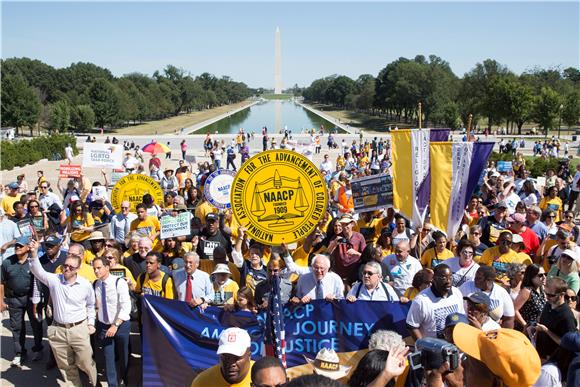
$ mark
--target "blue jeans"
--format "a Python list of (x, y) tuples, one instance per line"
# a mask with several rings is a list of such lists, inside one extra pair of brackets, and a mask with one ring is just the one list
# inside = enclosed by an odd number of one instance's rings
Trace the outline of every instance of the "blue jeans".
[[(130, 326), (130, 321), (124, 321), (119, 327), (114, 337), (105, 337), (106, 332), (110, 326), (97, 321), (96, 334), (97, 332), (98, 345), (102, 348), (105, 361), (106, 376), (108, 385), (112, 387), (117, 387), (119, 378), (122, 380), (126, 380), (129, 356), (128, 348), (129, 344)], [(119, 362), (119, 376), (117, 372), (116, 357)]]

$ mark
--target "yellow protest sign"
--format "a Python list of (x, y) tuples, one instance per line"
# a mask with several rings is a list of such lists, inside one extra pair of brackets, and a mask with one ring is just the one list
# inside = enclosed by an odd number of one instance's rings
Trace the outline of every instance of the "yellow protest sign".
[(245, 227), (250, 237), (267, 245), (278, 245), (283, 242), (292, 243), (308, 235), (315, 227), (326, 211), (327, 203), (327, 194), (325, 182), (317, 167), (305, 156), (288, 150), (270, 150), (259, 154), (246, 161), (235, 177), (230, 191), (233, 214), (239, 224)]
[(163, 203), (164, 197), (163, 192), (159, 184), (155, 180), (148, 176), (139, 174), (130, 174), (123, 177), (114, 185), (111, 195), (111, 204), (116, 211), (120, 211), (121, 203), (126, 200), (131, 203), (131, 211), (135, 211), (136, 205), (142, 202), (143, 195), (149, 193), (157, 204)]

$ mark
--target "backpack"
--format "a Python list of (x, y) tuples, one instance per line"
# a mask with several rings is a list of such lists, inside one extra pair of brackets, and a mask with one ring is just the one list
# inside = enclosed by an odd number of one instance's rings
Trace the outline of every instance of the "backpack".
[[(165, 274), (162, 278), (162, 282), (161, 297), (165, 297), (166, 285), (168, 281), (169, 277), (169, 275), (165, 273), (163, 274)], [(141, 290), (142, 290), (145, 280), (145, 273), (139, 275), (138, 280), (139, 286)]]

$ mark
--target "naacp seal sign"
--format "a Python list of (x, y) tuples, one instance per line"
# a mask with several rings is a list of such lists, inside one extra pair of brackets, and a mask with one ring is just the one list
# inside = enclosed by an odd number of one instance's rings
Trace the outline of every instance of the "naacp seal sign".
[(278, 245), (282, 243), (291, 243), (308, 235), (315, 227), (325, 212), (327, 204), (327, 195), (325, 181), (314, 164), (301, 154), (285, 150), (270, 150), (254, 156), (245, 163), (235, 177), (230, 191), (233, 214), (241, 226), (245, 227), (250, 237), (267, 245)]
[(148, 176), (139, 174), (130, 174), (120, 179), (113, 188), (111, 195), (111, 204), (116, 211), (120, 211), (121, 204), (124, 200), (131, 202), (131, 211), (135, 212), (135, 208), (137, 204), (142, 203), (143, 195), (149, 193), (153, 198), (156, 203), (163, 203), (164, 197), (163, 192), (159, 184), (155, 180)]

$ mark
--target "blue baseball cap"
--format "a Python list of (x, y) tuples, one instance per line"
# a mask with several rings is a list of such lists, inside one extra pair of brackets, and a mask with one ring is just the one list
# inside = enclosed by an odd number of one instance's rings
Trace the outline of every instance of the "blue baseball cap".
[(30, 241), (30, 237), (26, 235), (27, 236), (21, 236), (16, 239), (15, 245), (26, 246), (28, 245)]
[(576, 332), (567, 332), (562, 336), (560, 344), (563, 349), (573, 352), (580, 352), (580, 333)]
[(17, 182), (13, 182), (9, 184), (8, 187), (13, 190), (19, 189), (19, 184)]
[(457, 325), (458, 323), (462, 323), (469, 324), (469, 321), (466, 315), (458, 313), (452, 313), (446, 317), (445, 323), (445, 327), (451, 327)]
[(477, 292), (471, 293), (471, 294), (465, 297), (464, 296), (464, 300), (468, 300), (471, 301), (476, 304), (484, 304), (488, 306), (489, 309), (491, 306), (491, 301), (489, 296), (483, 292), (479, 291)]

